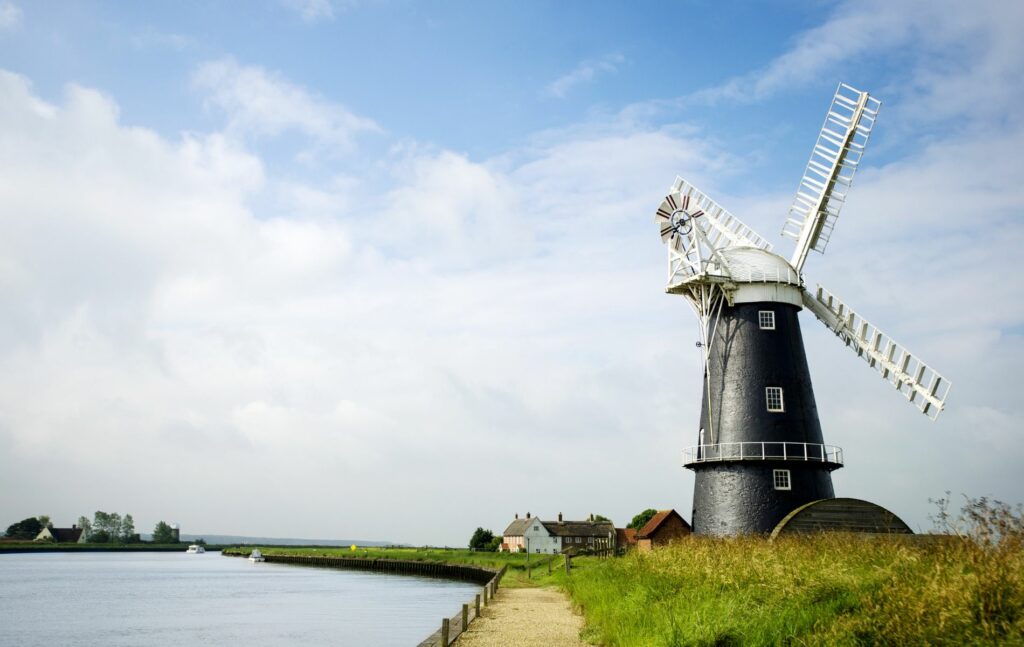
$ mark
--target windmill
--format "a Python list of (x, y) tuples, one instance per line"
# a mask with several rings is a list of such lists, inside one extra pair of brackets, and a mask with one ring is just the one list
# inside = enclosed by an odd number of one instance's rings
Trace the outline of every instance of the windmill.
[(769, 532), (787, 514), (808, 502), (835, 498), (830, 473), (843, 465), (842, 449), (824, 444), (797, 314), (805, 307), (846, 345), (932, 420), (942, 411), (951, 383), (824, 288), (807, 289), (802, 274), (810, 250), (824, 253), (878, 115), (880, 101), (845, 84), (838, 85), (781, 234), (797, 241), (789, 261), (773, 252), (770, 244), (696, 187), (678, 177), (656, 211), (655, 220), (668, 250), (668, 293), (686, 296), (699, 318), (704, 366), (703, 396), (697, 445), (683, 450), (684, 465), (695, 472), (693, 527), (698, 534), (725, 535)]

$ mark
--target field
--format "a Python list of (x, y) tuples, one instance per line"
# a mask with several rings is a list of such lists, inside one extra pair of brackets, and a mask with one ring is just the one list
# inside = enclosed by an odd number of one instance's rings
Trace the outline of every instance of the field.
[(768, 540), (757, 537), (722, 539), (690, 537), (649, 553), (631, 552), (620, 558), (576, 557), (571, 574), (565, 574), (563, 557), (531, 555), (528, 570), (526, 556), (441, 549), (401, 549), (267, 548), (264, 552), (441, 561), (510, 569), (501, 586), (554, 586), (566, 591), (586, 619), (585, 638), (595, 644), (610, 646), (745, 645), (1024, 645), (1024, 524), (1019, 510), (981, 500), (967, 506), (956, 522), (940, 517), (947, 527), (945, 536), (908, 537), (833, 534)]
[(723, 645), (1024, 644), (1024, 561), (1020, 545), (982, 547), (965, 540), (922, 543), (893, 539), (833, 535), (773, 542), (752, 538), (732, 540), (688, 539), (651, 553), (632, 553), (618, 560), (581, 560), (571, 576), (561, 582), (577, 606), (584, 610), (587, 638), (603, 645)]

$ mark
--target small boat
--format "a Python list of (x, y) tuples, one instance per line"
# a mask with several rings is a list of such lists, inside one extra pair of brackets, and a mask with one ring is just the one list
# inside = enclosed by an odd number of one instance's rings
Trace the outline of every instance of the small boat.
[(205, 549), (202, 545), (194, 544), (189, 546), (186, 552), (192, 554), (197, 554), (206, 553)]
[(264, 562), (265, 558), (258, 549), (254, 549), (248, 558), (251, 563)]

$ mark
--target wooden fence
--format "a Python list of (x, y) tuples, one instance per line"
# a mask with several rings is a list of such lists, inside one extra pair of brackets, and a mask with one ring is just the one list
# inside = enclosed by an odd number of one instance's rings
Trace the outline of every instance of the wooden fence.
[(442, 618), (440, 628), (420, 643), (417, 647), (447, 647), (460, 635), (467, 630), (471, 622), (481, 616), (481, 610), (490, 604), (496, 594), (500, 582), (507, 570), (507, 566), (503, 566), (498, 572), (486, 571), (493, 576), (486, 583), (480, 593), (476, 594), (473, 601), (463, 604), (459, 613), (451, 617)]

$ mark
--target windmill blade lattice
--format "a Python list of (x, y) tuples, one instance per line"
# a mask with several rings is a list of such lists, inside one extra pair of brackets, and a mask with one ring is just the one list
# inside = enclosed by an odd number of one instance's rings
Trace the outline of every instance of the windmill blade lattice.
[(934, 420), (943, 409), (951, 386), (950, 382), (847, 306), (832, 294), (819, 285), (813, 295), (806, 290), (803, 296), (804, 303), (810, 311), (860, 357), (864, 360), (925, 414)]
[[(668, 196), (678, 196), (679, 200), (687, 202), (688, 209), (699, 211), (706, 216), (708, 242), (718, 250), (731, 246), (750, 246), (770, 251), (772, 247), (767, 241), (701, 191), (681, 177), (677, 177)], [(663, 201), (656, 216), (656, 222), (660, 216), (660, 212), (667, 202)]]
[(824, 252), (873, 128), (881, 105), (880, 100), (840, 82), (830, 106), (781, 234), (794, 239), (798, 242), (790, 263), (800, 272), (810, 250)]
[(705, 194), (682, 178), (677, 178), (669, 193), (658, 206), (654, 218), (663, 242), (669, 245), (669, 287), (676, 286), (694, 277), (709, 274), (722, 277), (729, 277), (729, 264), (720, 252), (731, 247), (752, 247), (768, 251), (772, 248), (768, 242)]

